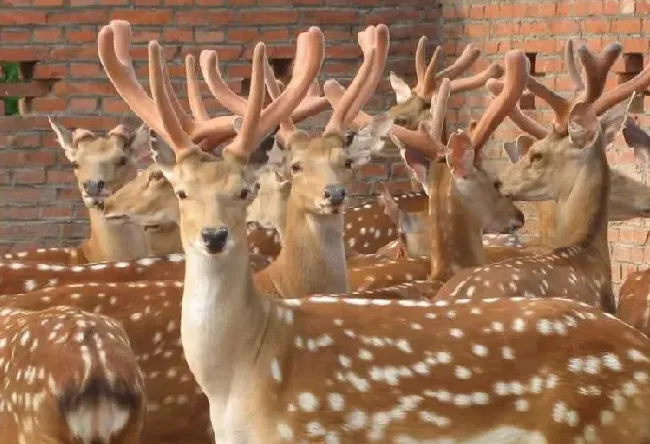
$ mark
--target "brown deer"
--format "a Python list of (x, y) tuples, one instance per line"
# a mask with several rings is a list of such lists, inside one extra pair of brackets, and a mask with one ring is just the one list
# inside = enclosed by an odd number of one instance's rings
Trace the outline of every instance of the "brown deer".
[(141, 228), (133, 223), (109, 223), (102, 218), (98, 207), (106, 197), (120, 188), (136, 176), (136, 162), (141, 152), (148, 144), (148, 130), (144, 124), (133, 132), (125, 126), (119, 125), (108, 132), (106, 137), (97, 136), (89, 130), (81, 129), (70, 131), (50, 118), (50, 124), (57, 137), (57, 141), (63, 150), (67, 159), (72, 163), (79, 190), (90, 217), (90, 237), (78, 247), (60, 248), (42, 248), (17, 252), (5, 255), (5, 259), (12, 260), (47, 262), (73, 265), (106, 260), (125, 260), (147, 256), (149, 251), (146, 237)]
[[(155, 41), (149, 45), (154, 101), (148, 98), (136, 81), (128, 58), (129, 28), (125, 22), (114, 22), (99, 33), (100, 57), (109, 76), (132, 109), (153, 126), (158, 125), (174, 152), (159, 156), (176, 192), (180, 194), (181, 230), (187, 261), (181, 321), (182, 345), (190, 368), (209, 401), (211, 421), (217, 442), (238, 440), (254, 443), (317, 441), (332, 442), (458, 440), (558, 442), (569, 437), (634, 442), (650, 439), (648, 390), (650, 343), (646, 337), (593, 308), (565, 300), (528, 301), (517, 299), (435, 305), (426, 302), (344, 299), (317, 297), (301, 300), (272, 301), (259, 294), (252, 283), (245, 231), (246, 210), (240, 196), (244, 186), (243, 165), (258, 139), (270, 125), (268, 113), (262, 113), (264, 46), (259, 43), (254, 50), (251, 95), (241, 133), (223, 152), (223, 161), (203, 156), (178, 123), (178, 117), (170, 105), (164, 80), (161, 48)], [(303, 58), (306, 66), (322, 59), (322, 46), (313, 41)], [(278, 110), (273, 118), (286, 118), (297, 100)], [(335, 135), (343, 146), (341, 127), (330, 127), (326, 133)], [(567, 392), (585, 387), (590, 396), (567, 396)], [(558, 334), (548, 334), (548, 325), (558, 325)], [(472, 427), (456, 426), (471, 417)], [(589, 370), (598, 364), (598, 373)]]
[(523, 295), (527, 297), (566, 296), (600, 307), (609, 312), (615, 312), (615, 304), (611, 286), (611, 270), (607, 240), (608, 207), (610, 178), (605, 149), (620, 128), (625, 114), (623, 107), (598, 119), (598, 117), (633, 93), (650, 85), (650, 64), (637, 77), (603, 94), (605, 77), (621, 51), (620, 44), (606, 46), (599, 55), (594, 55), (584, 46), (579, 47), (578, 52), (586, 73), (587, 84), (574, 80), (576, 95), (571, 99), (566, 99), (549, 90), (532, 78), (528, 78), (528, 88), (551, 106), (556, 116), (552, 131), (543, 139), (535, 143), (517, 163), (509, 167), (501, 176), (501, 192), (520, 200), (537, 200), (554, 199), (558, 204), (558, 218), (557, 241), (561, 246), (549, 254), (503, 261), (498, 263), (458, 273), (441, 288), (437, 298), (502, 297)]
[(0, 441), (4, 443), (82, 443), (99, 442), (109, 444), (139, 444), (146, 416), (146, 399), (142, 377), (126, 333), (114, 320), (102, 315), (89, 313), (69, 307), (42, 307), (36, 310), (26, 310), (4, 306), (0, 311), (0, 377), (4, 383), (0, 395)]

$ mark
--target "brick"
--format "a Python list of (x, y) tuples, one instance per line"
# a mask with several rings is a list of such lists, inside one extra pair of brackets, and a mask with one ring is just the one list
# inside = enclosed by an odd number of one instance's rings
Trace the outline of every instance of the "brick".
[(92, 10), (86, 10), (70, 12), (57, 12), (48, 14), (48, 18), (47, 22), (50, 24), (57, 24), (68, 25), (72, 23), (79, 24), (105, 24), (108, 20), (108, 16), (107, 11), (94, 9)]
[(10, 30), (4, 30), (0, 31), (0, 40), (5, 44), (9, 44), (29, 42), (32, 37), (32, 33), (29, 29), (22, 30), (12, 29)]
[(110, 18), (111, 20), (116, 19), (120, 19), (128, 21), (133, 25), (162, 25), (169, 24), (172, 19), (172, 11), (164, 9), (156, 10), (152, 9), (142, 10), (134, 10), (119, 9), (111, 11)]
[(39, 60), (47, 58), (48, 54), (48, 48), (39, 46), (33, 46), (28, 48), (6, 48), (0, 47), (0, 60), (7, 62), (14, 62)]
[(184, 10), (176, 12), (173, 19), (174, 22), (180, 25), (208, 25), (212, 26), (223, 25), (235, 22), (235, 15), (233, 11), (224, 9), (222, 10), (210, 10), (194, 11), (196, 10), (188, 11)]
[(256, 10), (250, 10), (240, 11), (236, 19), (239, 24), (246, 25), (268, 25), (291, 24), (298, 22), (299, 15), (297, 11), (289, 10), (290, 11), (282, 10), (266, 10), (258, 9)]
[(642, 29), (642, 23), (641, 19), (637, 18), (631, 18), (629, 19), (620, 19), (613, 22), (612, 27), (612, 32), (617, 33), (628, 33), (626, 34), (640, 33)]
[(77, 29), (75, 28), (71, 29), (69, 27), (66, 31), (66, 40), (71, 43), (95, 42), (97, 38), (97, 31), (90, 29)]
[(47, 112), (65, 112), (67, 107), (67, 101), (65, 98), (57, 97), (42, 97), (38, 98), (34, 98), (31, 105), (33, 110), (36, 112), (46, 113)]
[(69, 108), (73, 112), (83, 112), (81, 113), (95, 112), (98, 107), (98, 98), (71, 98)]
[(47, 15), (45, 12), (32, 11), (28, 10), (17, 10), (14, 9), (10, 10), (5, 10), (4, 12), (0, 12), (0, 25), (4, 26), (23, 25), (37, 25), (46, 23)]
[(201, 31), (197, 30), (195, 40), (196, 42), (219, 43), (223, 42), (225, 38), (225, 35), (223, 31)]
[[(334, 10), (322, 10), (306, 10), (302, 12), (302, 20), (307, 23), (317, 25), (334, 25), (353, 24), (358, 22), (359, 18), (357, 11), (351, 10), (344, 10), (340, 11)], [(366, 16), (366, 23), (371, 23), (381, 22), (381, 17), (385, 17), (390, 14), (373, 13)], [(297, 17), (297, 12), (294, 19), (293, 17), (288, 23), (294, 22)], [(396, 10), (391, 13), (396, 16)]]
[[(165, 42), (190, 42), (194, 41), (194, 33), (191, 28), (185, 29), (174, 28), (172, 29), (168, 28), (164, 28), (162, 34), (162, 40)], [(198, 30), (197, 35), (198, 37)]]

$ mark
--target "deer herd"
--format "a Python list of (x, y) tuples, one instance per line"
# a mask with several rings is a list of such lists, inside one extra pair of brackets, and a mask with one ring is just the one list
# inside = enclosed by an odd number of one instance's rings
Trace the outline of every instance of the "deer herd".
[[(149, 91), (138, 81), (130, 54), (131, 24), (114, 19), (98, 33), (98, 54), (106, 74), (123, 100), (144, 123), (134, 131), (120, 124), (103, 137), (83, 129), (69, 130), (50, 119), (57, 141), (73, 166), (78, 188), (90, 215), (90, 237), (78, 247), (6, 253), (0, 267), (0, 443), (124, 444), (139, 443), (518, 443), (650, 443), (650, 270), (630, 275), (617, 297), (613, 291), (607, 232), (608, 222), (650, 216), (650, 187), (608, 167), (606, 151), (619, 133), (642, 161), (650, 150), (650, 137), (628, 113), (627, 101), (650, 86), (650, 65), (633, 78), (606, 91), (607, 77), (623, 48), (613, 43), (596, 53), (570, 39), (566, 44), (565, 68), (575, 90), (567, 99), (531, 76), (526, 53), (514, 49), (474, 76), (465, 76), (481, 55), (471, 43), (452, 64), (439, 70), (443, 54), (438, 47), (427, 64), (425, 37), (420, 38), (415, 55), (416, 86), (390, 72), (396, 105), (373, 116), (362, 111), (384, 75), (390, 43), (388, 26), (369, 26), (357, 35), (363, 60), (347, 89), (331, 78), (321, 86), (318, 81), (325, 54), (324, 34), (315, 26), (298, 35), (291, 79), (286, 85), (275, 79), (264, 42), (254, 45), (248, 97), (235, 94), (221, 75), (217, 51), (203, 50), (198, 59), (204, 83), (228, 113), (211, 118), (201, 97), (195, 56), (187, 55), (185, 67), (190, 113), (186, 113), (173, 88), (160, 44), (153, 40), (148, 47)], [(393, 196), (384, 184), (377, 198), (351, 206), (346, 191), (358, 169), (390, 145), (399, 151), (415, 191)], [(483, 88), (493, 96), (480, 119), (449, 133), (445, 116), (450, 95)], [(501, 142), (512, 163), (495, 175), (483, 164), (481, 150), (506, 117), (524, 132), (514, 141)], [(524, 114), (517, 103), (526, 90), (547, 103), (556, 115), (549, 128)], [(514, 201), (536, 201), (543, 225), (538, 237), (517, 235), (526, 220)], [(332, 113), (321, 133), (298, 129), (297, 123), (328, 110)], [(140, 172), (136, 165), (150, 154), (151, 164)]]

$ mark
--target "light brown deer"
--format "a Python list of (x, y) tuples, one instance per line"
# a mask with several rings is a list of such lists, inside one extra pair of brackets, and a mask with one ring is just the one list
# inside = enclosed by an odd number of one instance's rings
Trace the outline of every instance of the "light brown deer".
[(153, 280), (130, 282), (89, 282), (61, 285), (54, 288), (47, 288), (25, 294), (0, 296), (0, 306), (13, 310), (43, 310), (56, 305), (66, 305), (107, 316), (119, 322), (124, 331), (120, 337), (129, 338), (131, 347), (142, 372), (147, 398), (140, 401), (147, 410), (147, 419), (142, 434), (142, 443), (166, 443), (209, 444), (213, 443), (210, 430), (207, 400), (197, 385), (184, 359), (180, 338), (181, 299), (183, 282), (171, 280)]
[[(164, 168), (181, 199), (181, 230), (187, 261), (181, 325), (182, 344), (189, 366), (209, 400), (211, 421), (217, 442), (283, 443), (320, 440), (327, 442), (458, 440), (558, 442), (568, 437), (607, 441), (641, 442), (650, 438), (648, 390), (650, 343), (646, 337), (595, 309), (567, 300), (503, 300), (435, 305), (427, 302), (344, 299), (314, 297), (307, 300), (271, 301), (258, 293), (252, 283), (245, 232), (246, 209), (240, 197), (243, 186), (242, 165), (268, 123), (269, 114), (262, 114), (264, 45), (256, 46), (248, 111), (241, 134), (224, 151), (224, 160), (209, 160), (192, 145), (169, 104), (163, 79), (162, 50), (155, 42), (149, 45), (155, 103), (144, 99), (144, 91), (134, 82), (128, 57), (129, 27), (122, 22), (114, 22), (99, 33), (100, 55), (108, 75), (134, 111), (170, 132), (164, 133), (177, 158), (167, 158)], [(315, 44), (305, 53), (306, 64), (323, 56)], [(583, 387), (587, 395), (566, 395)], [(206, 242), (205, 229), (215, 234)]]
[[(416, 132), (393, 124), (392, 133), (406, 163), (430, 196), (429, 208), (431, 237), (429, 254), (431, 262), (430, 278), (443, 282), (460, 269), (486, 262), (482, 241), (483, 232), (511, 230), (521, 227), (524, 221), (523, 215), (510, 201), (499, 194), (496, 188), (497, 182), (482, 168), (479, 153), (489, 136), (505, 117), (509, 107), (514, 106), (525, 86), (525, 66), (521, 66), (520, 54), (512, 53), (505, 61), (511, 65), (505, 69), (508, 88), (499, 97), (491, 102), (471, 137), (462, 132), (453, 135), (446, 148), (442, 143), (446, 102), (451, 90), (449, 81), (443, 81), (437, 94), (432, 101), (432, 122), (428, 130), (424, 122)], [(335, 104), (342, 88), (334, 82), (325, 82), (325, 94)], [(369, 116), (360, 111), (356, 117), (358, 125), (362, 125)]]
[[(380, 79), (386, 60), (389, 41), (388, 28), (381, 25), (376, 28), (371, 26), (359, 35), (359, 44), (365, 57), (348, 92), (339, 105), (334, 107), (334, 111), (323, 135), (312, 135), (298, 130), (290, 119), (282, 122), (277, 137), (281, 137), (281, 144), (290, 154), (291, 190), (286, 209), (286, 234), (281, 251), (275, 262), (257, 275), (254, 280), (262, 292), (283, 297), (294, 296), (305, 296), (316, 293), (339, 293), (348, 291), (346, 272), (343, 207), (345, 199), (345, 185), (353, 168), (369, 161), (370, 154), (390, 126), (388, 119), (379, 119), (369, 126), (370, 139), (361, 146), (353, 141), (351, 146), (345, 146), (346, 139), (338, 137), (347, 129), (348, 115), (354, 116), (370, 97)], [(266, 83), (272, 97), (277, 97), (279, 90), (271, 71), (266, 67)]]
[(3, 383), (0, 393), (0, 441), (4, 443), (77, 443), (138, 444), (146, 417), (146, 395), (141, 373), (125, 332), (114, 320), (100, 314), (92, 314), (68, 307), (42, 307), (36, 311), (6, 307), (0, 308), (0, 377)]
[(634, 91), (650, 86), (650, 65), (635, 78), (603, 94), (604, 81), (611, 66), (621, 52), (620, 44), (607, 45), (596, 57), (583, 45), (577, 51), (585, 68), (587, 85), (574, 80), (577, 94), (571, 99), (565, 99), (546, 88), (532, 78), (528, 78), (528, 88), (551, 105), (556, 115), (553, 130), (543, 139), (535, 143), (521, 159), (502, 174), (501, 192), (516, 199), (529, 200), (555, 199), (558, 203), (557, 243), (562, 246), (549, 254), (505, 261), (458, 273), (442, 287), (437, 298), (444, 299), (452, 298), (525, 296), (530, 297), (565, 296), (589, 303), (613, 313), (615, 306), (611, 285), (611, 270), (607, 240), (609, 173), (605, 150), (621, 126), (625, 113), (623, 107), (599, 119), (610, 108), (629, 97)]
[(89, 130), (81, 129), (70, 131), (50, 118), (50, 124), (57, 137), (57, 141), (64, 151), (66, 158), (72, 163), (79, 190), (90, 217), (90, 237), (78, 247), (60, 248), (42, 248), (17, 252), (13, 254), (6, 254), (4, 259), (13, 260), (48, 262), (72, 265), (105, 260), (124, 260), (148, 256), (147, 240), (141, 228), (133, 223), (116, 224), (105, 222), (97, 208), (107, 196), (119, 189), (136, 175), (136, 162), (140, 154), (148, 146), (148, 130), (144, 124), (135, 131), (131, 131), (125, 125), (119, 125), (108, 132), (106, 137), (97, 136)]

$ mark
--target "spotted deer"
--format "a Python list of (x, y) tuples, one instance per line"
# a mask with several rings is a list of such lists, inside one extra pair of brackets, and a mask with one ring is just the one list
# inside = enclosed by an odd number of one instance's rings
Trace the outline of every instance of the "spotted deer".
[(50, 119), (50, 124), (56, 135), (57, 142), (64, 151), (66, 157), (72, 164), (78, 187), (85, 205), (89, 212), (90, 226), (90, 237), (78, 247), (27, 250), (5, 255), (5, 259), (12, 260), (48, 262), (74, 265), (105, 260), (124, 260), (148, 256), (147, 240), (141, 228), (132, 223), (118, 224), (107, 223), (102, 217), (98, 207), (106, 197), (120, 188), (136, 175), (136, 162), (141, 152), (148, 144), (148, 129), (143, 125), (133, 132), (123, 125), (119, 125), (108, 132), (106, 137), (97, 136), (93, 132), (83, 129), (69, 130)]
[[(108, 316), (118, 322), (124, 330), (119, 337), (129, 338), (132, 351), (141, 371), (147, 396), (146, 403), (147, 420), (142, 431), (141, 443), (168, 443), (181, 442), (191, 444), (212, 444), (207, 399), (196, 383), (183, 356), (180, 337), (181, 299), (183, 282), (172, 280), (150, 280), (129, 282), (92, 282), (66, 284), (18, 295), (0, 295), (0, 306), (10, 310), (45, 310), (54, 306), (65, 305), (96, 314), (85, 316), (100, 317)], [(76, 338), (73, 332), (69, 337)]]
[[(640, 217), (647, 217), (650, 213), (650, 187), (614, 169), (610, 169), (610, 190), (608, 210), (608, 221), (622, 221)], [(504, 142), (504, 148), (511, 163), (516, 163), (522, 156), (526, 154), (535, 141), (543, 139), (549, 132), (531, 118), (525, 115), (517, 106), (509, 115), (511, 119), (520, 129), (527, 133), (519, 135), (514, 142)], [(554, 201), (541, 201), (536, 203), (540, 221), (540, 236), (536, 243), (544, 245), (555, 245), (556, 205)], [(492, 93), (498, 93), (502, 87), (499, 81), (488, 81), (488, 87)], [(639, 160), (644, 160), (643, 155), (644, 151), (635, 149), (635, 157)], [(566, 57), (565, 65), (574, 67), (573, 57)], [(567, 43), (567, 52), (572, 51), (573, 43)], [(628, 124), (627, 131), (632, 131), (632, 127)]]
[(545, 138), (536, 142), (516, 164), (510, 166), (501, 176), (501, 193), (520, 200), (537, 200), (554, 199), (558, 205), (557, 249), (548, 254), (505, 261), (458, 273), (441, 288), (437, 298), (502, 297), (523, 295), (527, 297), (566, 296), (597, 306), (610, 313), (616, 311), (611, 285), (611, 270), (607, 240), (608, 209), (610, 178), (605, 149), (619, 130), (625, 116), (625, 107), (619, 107), (604, 116), (605, 112), (631, 95), (634, 91), (650, 86), (650, 65), (633, 79), (603, 94), (605, 80), (609, 70), (621, 51), (621, 45), (615, 44), (605, 47), (599, 55), (594, 55), (582, 44), (577, 52), (585, 69), (587, 85), (574, 79), (576, 93), (573, 99), (566, 99), (548, 89), (532, 78), (528, 78), (528, 89), (550, 104), (556, 116), (553, 128)]
[(55, 443), (98, 442), (110, 444), (139, 444), (146, 416), (146, 400), (144, 383), (127, 335), (117, 322), (103, 315), (88, 313), (75, 308), (46, 306), (33, 310), (28, 310), (4, 306), (0, 310), (0, 377), (3, 383), (0, 393), (0, 441), (4, 443)]
[[(407, 165), (413, 172), (429, 195), (430, 259), (429, 277), (439, 282), (444, 282), (461, 268), (486, 263), (482, 242), (483, 231), (511, 231), (522, 226), (524, 221), (523, 214), (510, 201), (499, 194), (496, 181), (481, 166), (480, 150), (491, 134), (505, 117), (509, 107), (514, 106), (525, 86), (525, 74), (522, 70), (521, 53), (513, 52), (506, 59), (506, 81), (508, 86), (497, 99), (493, 100), (479, 122), (471, 137), (463, 132), (453, 134), (447, 146), (443, 145), (442, 138), (447, 98), (451, 91), (451, 82), (443, 80), (437, 94), (432, 100), (431, 124), (427, 127), (427, 122), (421, 122), (420, 127), (415, 131), (396, 125), (392, 125), (391, 133)], [(334, 104), (339, 99), (342, 88), (334, 80), (325, 83), (325, 94)], [(360, 111), (356, 117), (358, 126), (371, 117)]]
[[(164, 167), (176, 192), (181, 192), (181, 231), (187, 262), (181, 314), (181, 340), (188, 365), (209, 401), (211, 422), (217, 442), (240, 440), (253, 443), (301, 442), (310, 440), (363, 442), (368, 440), (414, 442), (429, 440), (537, 441), (556, 442), (570, 437), (611, 442), (639, 442), (650, 438), (648, 388), (650, 365), (650, 343), (645, 336), (592, 307), (561, 299), (534, 301), (512, 299), (434, 304), (421, 301), (387, 301), (312, 297), (305, 300), (268, 300), (253, 287), (245, 235), (246, 210), (240, 196), (244, 185), (242, 167), (258, 136), (267, 127), (269, 114), (262, 114), (264, 46), (258, 43), (253, 53), (250, 107), (239, 135), (224, 149), (224, 159), (210, 159), (199, 152), (178, 123), (164, 87), (161, 47), (153, 41), (149, 46), (154, 100), (143, 101), (145, 94), (132, 75), (128, 56), (129, 28), (125, 22), (113, 22), (99, 32), (100, 58), (111, 80), (134, 111), (170, 132), (164, 134), (173, 150)], [(312, 46), (305, 53), (306, 62), (322, 58), (322, 47)], [(204, 229), (219, 233), (214, 242), (204, 242)], [(473, 427), (458, 427), (471, 414)], [(566, 394), (582, 388), (574, 397)]]

